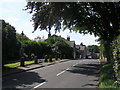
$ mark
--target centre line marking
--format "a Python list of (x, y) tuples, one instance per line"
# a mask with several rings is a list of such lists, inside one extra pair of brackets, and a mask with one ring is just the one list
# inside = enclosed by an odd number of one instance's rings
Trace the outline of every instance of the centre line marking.
[(44, 83), (41, 83), (38, 85), (34, 87), (33, 88), (32, 90), (37, 88), (41, 86), (47, 82), (42, 82)]
[(68, 67), (67, 69), (57, 74), (57, 76), (61, 75), (63, 73), (68, 70), (70, 69)]
[(57, 76), (58, 76), (66, 71), (63, 71), (57, 74)]
[(77, 65), (79, 63), (77, 63), (73, 65), (73, 67)]
[(66, 71), (70, 69), (68, 68), (67, 68)]

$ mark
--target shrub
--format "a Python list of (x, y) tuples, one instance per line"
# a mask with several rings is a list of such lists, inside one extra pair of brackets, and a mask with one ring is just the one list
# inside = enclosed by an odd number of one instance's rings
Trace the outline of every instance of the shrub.
[(45, 62), (48, 62), (48, 55), (45, 55), (44, 59), (45, 57)]
[(52, 55), (49, 55), (49, 61), (52, 62)]
[(57, 37), (49, 37), (46, 41), (50, 44), (52, 51), (54, 55), (55, 58), (57, 54), (58, 55), (63, 55), (61, 56), (65, 55), (67, 59), (68, 58), (73, 58), (72, 55), (73, 57), (72, 52), (73, 54), (73, 48), (70, 47), (64, 40)]

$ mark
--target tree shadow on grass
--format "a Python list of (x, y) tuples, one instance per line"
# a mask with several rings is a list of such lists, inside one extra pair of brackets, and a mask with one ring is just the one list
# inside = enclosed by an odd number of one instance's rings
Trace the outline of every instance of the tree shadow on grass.
[(6, 76), (2, 78), (2, 86), (3, 90), (6, 90), (7, 88), (11, 89), (10, 88), (13, 90), (15, 88), (17, 88), (17, 90), (24, 88), (33, 88), (35, 84), (36, 85), (37, 85), (41, 83), (46, 81), (46, 80), (39, 76), (39, 74), (35, 72), (30, 71), (28, 72), (23, 72), (19, 73)]
[(94, 76), (96, 76), (97, 78), (98, 74), (99, 64), (81, 64), (83, 65), (79, 64), (75, 66), (71, 69), (66, 71), (68, 71), (74, 73), (87, 75)]

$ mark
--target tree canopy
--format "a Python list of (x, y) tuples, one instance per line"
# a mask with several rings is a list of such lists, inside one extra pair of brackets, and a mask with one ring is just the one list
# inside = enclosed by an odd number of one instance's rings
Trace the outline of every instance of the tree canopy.
[(20, 48), (19, 44), (20, 45), (17, 41), (16, 36), (16, 32), (15, 28), (8, 23), (7, 24), (4, 20), (0, 20), (2, 21), (2, 48), (3, 46), (2, 51), (2, 59), (3, 61), (2, 62), (3, 64), (7, 62), (8, 58), (9, 60), (13, 59), (16, 59), (18, 57), (19, 51), (19, 46)]
[(95, 53), (99, 53), (99, 47), (96, 45), (89, 45), (88, 47), (87, 45), (87, 50), (90, 52)]
[(27, 7), (26, 5), (26, 10), (28, 9), (32, 10), (29, 12), (34, 14), (33, 15), (32, 19), (34, 23), (34, 30), (36, 30), (39, 26), (40, 30), (51, 30), (52, 27), (56, 28), (55, 29), (55, 31), (60, 31), (61, 27), (61, 25), (64, 25), (64, 28), (68, 28), (75, 31), (86, 34), (89, 33), (94, 33), (94, 35), (98, 36), (102, 39), (112, 40), (114, 37), (119, 35), (120, 33), (120, 16), (119, 12), (120, 4), (116, 2), (107, 2), (109, 3), (102, 2), (96, 3), (90, 2), (92, 3), (85, 2), (87, 3), (70, 2), (64, 3), (66, 2), (57, 3), (59, 2), (51, 2), (47, 3), (37, 2), (28, 2)]
[(31, 40), (25, 35), (22, 36), (21, 34), (17, 33), (16, 32), (16, 37), (18, 41), (20, 41)]
[[(45, 40), (49, 43), (50, 46), (51, 46), (51, 50), (53, 51), (51, 52), (53, 54), (55, 55), (55, 54), (62, 55), (62, 57), (65, 56), (64, 58), (73, 58), (72, 52), (73, 53), (73, 49), (68, 45), (68, 43), (65, 42), (63, 39), (57, 37), (49, 37), (48, 39)], [(53, 53), (52, 52), (53, 52)]]
[(92, 33), (100, 38), (100, 40), (103, 40), (104, 42), (105, 49), (106, 49), (108, 53), (107, 58), (110, 59), (111, 57), (110, 53), (112, 53), (112, 51), (110, 51), (111, 45), (110, 45), (115, 38), (120, 35), (120, 8), (120, 2), (58, 2), (28, 2), (25, 10), (30, 10), (30, 14), (31, 12), (33, 15), (32, 19), (34, 23), (34, 31), (38, 28), (40, 28), (40, 30), (46, 30), (50, 32), (51, 28), (54, 27), (55, 29), (55, 31), (60, 31), (60, 30), (63, 26), (65, 30), (67, 27), (68, 29), (81, 33), (88, 34), (88, 33), (92, 34)]

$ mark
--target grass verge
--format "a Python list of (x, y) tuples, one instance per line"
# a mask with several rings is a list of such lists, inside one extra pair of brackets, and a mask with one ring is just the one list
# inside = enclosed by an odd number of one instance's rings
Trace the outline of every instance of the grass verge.
[[(13, 63), (5, 64), (4, 67), (13, 68), (19, 67), (20, 66), (20, 62), (17, 62)], [(25, 61), (25, 65), (27, 65), (34, 64), (34, 61)], [(39, 64), (40, 63), (44, 62), (44, 59), (38, 59)], [(55, 58), (51, 59), (54, 61), (55, 61)], [(58, 60), (60, 60), (59, 57)], [(49, 62), (49, 59), (48, 60)]]
[(114, 88), (118, 89), (118, 87), (114, 85), (115, 80), (114, 77), (114, 72), (112, 66), (113, 65), (108, 64), (104, 64), (101, 68), (100, 72), (99, 83), (99, 88)]

